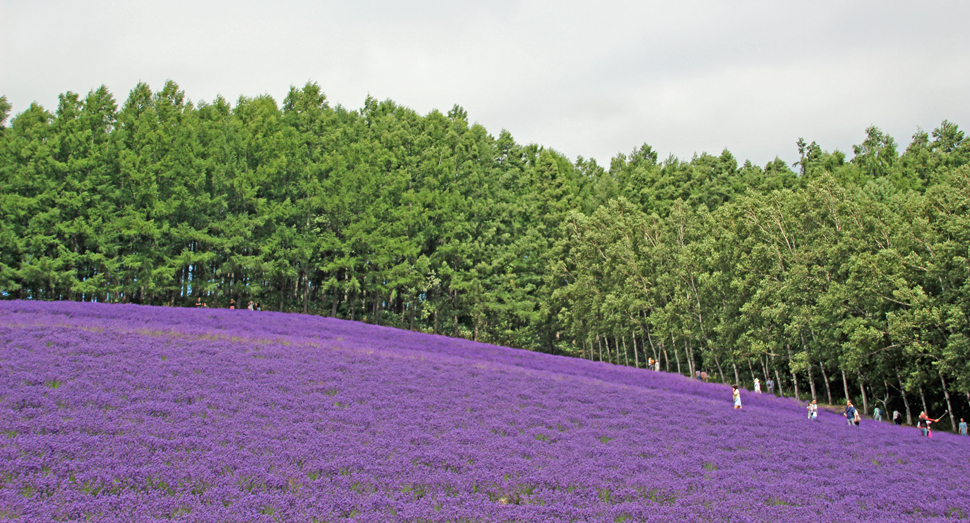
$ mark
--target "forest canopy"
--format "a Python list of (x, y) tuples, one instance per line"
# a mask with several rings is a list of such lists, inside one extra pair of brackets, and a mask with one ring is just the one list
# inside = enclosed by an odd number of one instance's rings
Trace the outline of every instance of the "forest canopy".
[(270, 96), (192, 103), (173, 81), (156, 92), (139, 83), (121, 106), (103, 85), (83, 96), (67, 91), (52, 112), (36, 104), (12, 117), (6, 97), (0, 97), (0, 291), (3, 299), (71, 300), (193, 306), (199, 299), (212, 308), (258, 301), (263, 309), (317, 314), (641, 367), (652, 357), (670, 371), (691, 375), (702, 369), (721, 381), (742, 384), (771, 377), (785, 394), (836, 402), (849, 397), (903, 412), (910, 421), (920, 409), (970, 414), (970, 291), (967, 261), (970, 249), (970, 143), (956, 124), (946, 121), (929, 133), (918, 129), (905, 148), (874, 126), (849, 154), (799, 140), (797, 163), (740, 164), (729, 151), (662, 160), (649, 144), (613, 158), (608, 168), (581, 157), (574, 162), (546, 146), (519, 144), (504, 130), (494, 137), (459, 106), (422, 115), (392, 102), (368, 98), (358, 111), (330, 105), (317, 83), (291, 89), (280, 105)]

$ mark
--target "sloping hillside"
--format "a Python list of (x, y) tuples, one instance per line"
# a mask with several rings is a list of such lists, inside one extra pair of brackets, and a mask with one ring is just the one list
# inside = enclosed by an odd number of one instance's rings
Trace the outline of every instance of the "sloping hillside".
[(805, 419), (803, 407), (791, 400), (744, 393), (745, 409), (733, 410), (728, 386), (695, 382), (683, 377), (318, 317), (265, 312), (179, 309), (117, 305), (4, 301), (0, 311), (0, 520), (179, 521), (442, 521), (922, 521), (970, 516), (970, 439), (942, 433), (926, 440), (914, 429), (867, 422), (859, 428), (847, 427), (842, 417), (824, 412), (815, 424)]

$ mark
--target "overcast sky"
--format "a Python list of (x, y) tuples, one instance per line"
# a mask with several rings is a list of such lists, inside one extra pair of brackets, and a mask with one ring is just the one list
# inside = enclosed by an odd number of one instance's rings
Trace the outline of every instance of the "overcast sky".
[(970, 119), (970, 2), (962, 1), (612, 1), (351, 1), (98, 1), (0, 0), (0, 87), (18, 114), (35, 101), (53, 111), (59, 94), (69, 90), (83, 94), (104, 83), (121, 103), (139, 80), (158, 90), (171, 78), (195, 101), (270, 94), (280, 102), (290, 86), (317, 81), (332, 104), (358, 109), (368, 94), (413, 108), (421, 114), (459, 104), (494, 136), (507, 128), (520, 143), (537, 143), (575, 157), (595, 158), (606, 166), (611, 158), (648, 142), (660, 155), (687, 158), (702, 151), (717, 154), (727, 147), (738, 159), (764, 164), (777, 156), (790, 163), (796, 159), (798, 137), (851, 154), (851, 146), (863, 141), (866, 127), (874, 124), (895, 137), (902, 151), (918, 127), (930, 132), (946, 118), (967, 129)]

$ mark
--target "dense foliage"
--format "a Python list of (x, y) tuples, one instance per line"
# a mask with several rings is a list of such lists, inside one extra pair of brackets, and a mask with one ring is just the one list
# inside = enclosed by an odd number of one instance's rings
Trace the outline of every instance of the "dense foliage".
[(817, 421), (807, 421), (803, 406), (788, 398), (743, 394), (744, 410), (732, 409), (730, 386), (693, 381), (679, 375), (561, 357), (309, 315), (66, 302), (0, 301), (0, 519), (22, 521), (152, 522), (395, 521), (449, 522), (784, 521), (936, 521), (964, 519), (970, 512), (970, 481), (960, 465), (970, 459), (970, 438), (943, 433), (925, 439), (914, 429), (867, 421), (849, 428), (839, 415), (823, 411)]
[(11, 107), (0, 97), (0, 292), (5, 298), (120, 302), (190, 306), (200, 298), (213, 308), (256, 301), (265, 309), (305, 312), (638, 366), (655, 357), (671, 372), (709, 371), (718, 380), (743, 383), (772, 377), (785, 394), (813, 395), (832, 403), (857, 395), (868, 413), (874, 404), (903, 411), (911, 421), (920, 409), (970, 417), (968, 254), (970, 250), (970, 143), (956, 125), (946, 121), (930, 133), (918, 131), (902, 153), (893, 139), (873, 126), (851, 157), (800, 141), (797, 173), (778, 159), (763, 167), (738, 162), (729, 152), (661, 161), (649, 145), (613, 159), (608, 169), (582, 158), (572, 162), (547, 147), (517, 144), (507, 131), (493, 137), (459, 107), (422, 116), (405, 107), (368, 98), (359, 111), (330, 106), (317, 84), (291, 89), (280, 107), (270, 96), (194, 104), (170, 81), (158, 93), (139, 83), (121, 107), (103, 86), (84, 96), (65, 93), (54, 113), (34, 104), (3, 127)]

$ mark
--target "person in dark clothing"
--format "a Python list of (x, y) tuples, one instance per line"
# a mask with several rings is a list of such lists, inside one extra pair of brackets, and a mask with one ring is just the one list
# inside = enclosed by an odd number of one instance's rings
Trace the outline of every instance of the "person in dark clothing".
[(931, 424), (940, 420), (931, 418), (927, 415), (925, 411), (922, 411), (919, 416), (917, 426), (921, 431), (923, 436), (932, 438)]
[(847, 420), (847, 425), (852, 426), (856, 426), (856, 414), (857, 412), (851, 401), (847, 401), (847, 403), (844, 414)]

